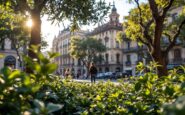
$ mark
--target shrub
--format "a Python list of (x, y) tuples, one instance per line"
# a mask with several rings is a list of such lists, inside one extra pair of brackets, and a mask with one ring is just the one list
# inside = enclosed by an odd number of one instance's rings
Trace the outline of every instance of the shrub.
[[(149, 66), (144, 66), (141, 62), (138, 66), (138, 71), (147, 71), (143, 76), (135, 77), (131, 77), (129, 81), (120, 80), (119, 84), (116, 84), (109, 81), (107, 83), (99, 82), (95, 84), (87, 83), (81, 83), (73, 81), (69, 79), (66, 80), (52, 74), (57, 67), (57, 66), (49, 61), (58, 54), (49, 53), (49, 58), (44, 57), (41, 53), (37, 53), (39, 59), (39, 63), (33, 60), (28, 57), (25, 57), (25, 60), (34, 73), (30, 74), (16, 70), (12, 71), (10, 68), (6, 67), (1, 70), (0, 79), (0, 108), (1, 114), (63, 114), (67, 115), (74, 114), (80, 114), (84, 115), (91, 114), (139, 114), (169, 114), (171, 111), (175, 114), (183, 113), (184, 109), (184, 101), (185, 81), (185, 73), (178, 74), (177, 69), (171, 70), (168, 76), (164, 76), (159, 78), (155, 72), (156, 66), (159, 66), (155, 63), (151, 62)], [(185, 68), (181, 67), (184, 72)]]

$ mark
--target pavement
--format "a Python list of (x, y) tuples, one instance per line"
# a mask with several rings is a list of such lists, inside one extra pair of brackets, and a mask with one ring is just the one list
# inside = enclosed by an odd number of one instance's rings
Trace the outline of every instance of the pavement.
[[(104, 79), (96, 79), (96, 83), (101, 82), (105, 82), (105, 83), (109, 81), (113, 82), (114, 84), (118, 84), (120, 83), (116, 80)], [(91, 79), (72, 79), (72, 81), (79, 82), (91, 83)]]

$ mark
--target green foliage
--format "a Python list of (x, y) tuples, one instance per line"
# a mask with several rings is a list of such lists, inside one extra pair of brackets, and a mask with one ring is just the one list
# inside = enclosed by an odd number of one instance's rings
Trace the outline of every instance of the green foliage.
[[(146, 42), (150, 42), (146, 36), (146, 31), (149, 37), (153, 39), (157, 39), (155, 38), (153, 38), (156, 25), (155, 21), (151, 21), (154, 20), (154, 19), (152, 15), (152, 11), (151, 10), (148, 2), (144, 2), (144, 3), (139, 2), (139, 6), (141, 10), (141, 14), (138, 7), (131, 9), (128, 16), (125, 17), (125, 21), (123, 24), (126, 29), (125, 28), (125, 33), (127, 37), (133, 40), (137, 40)], [(162, 36), (170, 39), (173, 40), (173, 36), (176, 32), (177, 31), (179, 26), (185, 18), (184, 7), (185, 2), (183, 1), (174, 1), (172, 5), (170, 11), (169, 9), (166, 16), (165, 14), (164, 28), (162, 31)], [(155, 0), (156, 3), (159, 11), (164, 9), (169, 2), (170, 1), (162, 0)], [(170, 19), (172, 19), (174, 14), (173, 13), (174, 11), (172, 10), (179, 7), (179, 13), (173, 21), (170, 21)], [(181, 31), (179, 36), (182, 37), (184, 37), (184, 33), (185, 32)], [(137, 4), (132, 0), (130, 0), (131, 2)], [(161, 14), (160, 13), (156, 11), (153, 12)], [(141, 40), (137, 39), (140, 38)], [(184, 28), (180, 29), (183, 30), (183, 29)], [(163, 37), (159, 38), (162, 39), (162, 38)], [(137, 0), (139, 1), (141, 0)], [(149, 24), (150, 23), (152, 24)]]
[(108, 13), (109, 7), (105, 2), (104, 0), (73, 0), (72, 2), (68, 0), (64, 0), (60, 1), (56, 0), (44, 0), (40, 1), (30, 0), (25, 1), (15, 0), (0, 0), (0, 4), (10, 8), (14, 10), (16, 12), (20, 12), (23, 14), (29, 13), (29, 15), (32, 15), (32, 10), (37, 10), (37, 14), (39, 11), (39, 14), (43, 15), (47, 15), (46, 14), (50, 17), (47, 19), (54, 21), (56, 20), (62, 22), (65, 20), (69, 20), (71, 22), (72, 26), (71, 28), (73, 29), (77, 29), (79, 25), (83, 24), (96, 23), (102, 20), (103, 17)]
[[(55, 64), (51, 64), (50, 61), (53, 58), (58, 55), (49, 53), (48, 52), (49, 58), (45, 58), (41, 53), (36, 53), (39, 57), (40, 62), (39, 63), (33, 60), (26, 56), (25, 57), (25, 61), (29, 66), (30, 68), (34, 70), (34, 74), (28, 74), (19, 70), (12, 70), (8, 67), (4, 67), (1, 71), (0, 78), (0, 106), (1, 114), (20, 114), (25, 112), (39, 114), (43, 113), (46, 114), (52, 113), (62, 108), (62, 105), (55, 103), (50, 102), (46, 103), (37, 99), (37, 93), (44, 89), (46, 85), (48, 85), (51, 80), (54, 80), (50, 74), (54, 72), (55, 71), (57, 66)], [(43, 107), (40, 106), (43, 105)]]
[(89, 63), (93, 61), (97, 61), (94, 59), (99, 59), (97, 55), (99, 53), (105, 52), (106, 51), (106, 47), (98, 40), (94, 38), (72, 38), (70, 46), (70, 54), (72, 57), (77, 59), (81, 59), (82, 62), (88, 66)]
[[(155, 69), (158, 65), (158, 64), (152, 62), (146, 66), (141, 63), (137, 66), (138, 71), (143, 72), (143, 76), (132, 77), (127, 81), (121, 80), (118, 84), (108, 81), (107, 83), (99, 82), (95, 84), (75, 82), (70, 80), (64, 80), (57, 76), (51, 74), (56, 70), (56, 65), (55, 65), (49, 61), (59, 54), (52, 53), (48, 53), (48, 58), (45, 57), (35, 49), (38, 47), (34, 47), (33, 51), (38, 55), (39, 62), (26, 56), (25, 57), (25, 61), (28, 65), (34, 72), (30, 74), (17, 70), (11, 70), (10, 68), (6, 67), (1, 70), (0, 79), (0, 108), (1, 114), (56, 114), (54, 115), (63, 114), (67, 115), (72, 114), (80, 114), (84, 115), (91, 114), (135, 114), (139, 115), (152, 114), (167, 114), (171, 113), (181, 115), (184, 111), (185, 80), (184, 74), (185, 67), (181, 67), (170, 71), (169, 75), (161, 78), (157, 76)], [(182, 73), (177, 73), (180, 68)]]

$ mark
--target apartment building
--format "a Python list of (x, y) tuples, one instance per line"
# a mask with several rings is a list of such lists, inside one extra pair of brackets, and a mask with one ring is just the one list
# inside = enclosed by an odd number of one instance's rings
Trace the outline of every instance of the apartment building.
[[(98, 72), (125, 72), (131, 75), (136, 75), (136, 66), (139, 62), (143, 62), (144, 64), (148, 64), (152, 59), (149, 52), (148, 51), (146, 46), (139, 46), (137, 41), (133, 41), (127, 38), (123, 38), (123, 43), (119, 43), (116, 39), (117, 32), (124, 31), (124, 29), (119, 21), (119, 15), (116, 8), (114, 3), (109, 16), (109, 21), (106, 23), (97, 27), (92, 31), (87, 33), (83, 31), (74, 33), (73, 34), (68, 30), (70, 29), (66, 29), (60, 32), (58, 36), (53, 40), (53, 51), (56, 52), (60, 52), (62, 55), (54, 60), (59, 64), (59, 71), (63, 74), (66, 68), (70, 68), (71, 72), (77, 73), (79, 70), (82, 74), (86, 73), (85, 67), (82, 64), (79, 60), (72, 59), (69, 54), (69, 49), (70, 39), (72, 35), (76, 35), (81, 36), (81, 38), (89, 37), (93, 37), (97, 39), (101, 42), (107, 47), (107, 51), (103, 53), (99, 54), (99, 56), (103, 59), (96, 63), (96, 64), (98, 68)], [(171, 69), (175, 67), (180, 65), (185, 64), (185, 42), (178, 38), (176, 46), (171, 50), (170, 51), (167, 58), (168, 64), (168, 69)], [(168, 21), (172, 21), (176, 19), (182, 9), (178, 7), (171, 10), (170, 15), (171, 15)], [(169, 42), (165, 37), (161, 42), (164, 47), (169, 44)]]
[[(0, 55), (2, 55), (2, 57), (0, 59), (0, 69), (4, 67), (4, 66), (8, 66), (12, 68), (13, 69), (24, 69), (22, 68), (22, 64), (23, 63), (19, 62), (18, 58), (19, 58), (15, 49), (15, 47), (13, 43), (12, 43), (10, 39), (7, 38), (3, 40), (0, 44)], [(23, 51), (23, 49), (19, 49), (19, 51)]]
[(96, 63), (99, 72), (122, 72), (123, 66), (123, 62), (122, 60), (123, 56), (122, 47), (123, 49), (123, 44), (121, 44), (116, 40), (116, 36), (119, 31), (122, 31), (122, 25), (119, 21), (119, 13), (118, 15), (117, 10), (114, 4), (113, 7), (109, 16), (109, 22), (100, 26), (99, 26), (92, 31), (87, 34), (87, 36), (95, 37), (97, 39), (101, 42), (107, 47), (107, 51), (105, 53), (99, 54), (105, 60), (100, 60), (100, 61)]
[(66, 69), (69, 69), (71, 74), (72, 74), (76, 75), (78, 71), (82, 76), (85, 72), (86, 73), (85, 67), (80, 60), (72, 58), (70, 55), (69, 51), (70, 47), (71, 37), (75, 36), (81, 38), (81, 39), (85, 38), (85, 36), (86, 32), (81, 30), (82, 31), (79, 31), (71, 32), (69, 28), (68, 28), (66, 29), (65, 29), (59, 32), (58, 36), (54, 38), (53, 43), (52, 51), (55, 52), (57, 52), (61, 54), (59, 57), (55, 58), (54, 62), (55, 61), (58, 65), (58, 68), (57, 73), (62, 74), (60, 75), (64, 75)]

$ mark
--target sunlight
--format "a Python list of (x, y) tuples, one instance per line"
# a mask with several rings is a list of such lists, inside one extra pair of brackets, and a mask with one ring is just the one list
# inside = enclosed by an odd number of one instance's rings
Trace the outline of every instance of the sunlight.
[(27, 19), (26, 26), (27, 26), (31, 28), (33, 24), (32, 20), (30, 18), (28, 21)]

